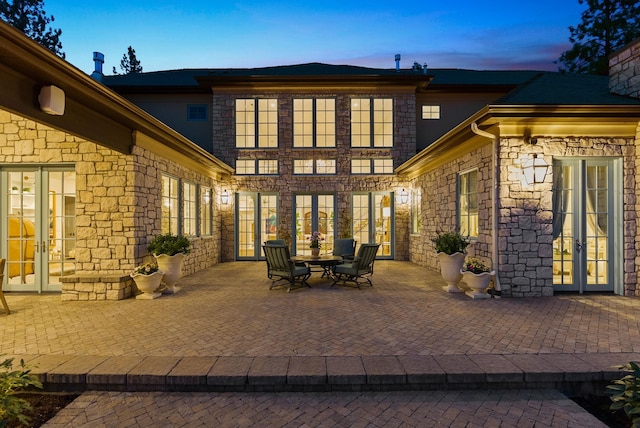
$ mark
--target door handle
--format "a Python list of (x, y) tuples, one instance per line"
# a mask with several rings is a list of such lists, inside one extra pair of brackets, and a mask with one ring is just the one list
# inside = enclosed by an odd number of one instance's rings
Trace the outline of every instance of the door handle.
[(576, 239), (575, 244), (576, 252), (578, 253), (583, 249), (581, 248), (586, 247), (586, 242), (582, 241), (584, 242), (580, 243), (579, 239)]
[(34, 242), (35, 252), (38, 253), (39, 253), (39, 242), (37, 241)]

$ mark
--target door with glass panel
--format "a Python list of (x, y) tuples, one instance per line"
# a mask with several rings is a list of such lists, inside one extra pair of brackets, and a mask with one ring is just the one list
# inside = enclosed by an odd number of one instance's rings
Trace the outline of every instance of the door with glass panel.
[(3, 199), (1, 232), (4, 237), (1, 249), (2, 257), (6, 259), (5, 281), (4, 290), (9, 291), (38, 292), (60, 291), (59, 276), (75, 274), (76, 208), (76, 178), (74, 170), (68, 168), (40, 167), (33, 168), (3, 169), (0, 178)]
[(364, 243), (376, 243), (380, 244), (377, 255), (378, 258), (392, 259), (394, 256), (394, 223), (393, 215), (394, 211), (394, 192), (368, 192), (366, 193), (356, 193), (352, 194), (352, 230), (354, 239), (357, 241), (358, 245)]
[(319, 232), (321, 248), (320, 254), (332, 254), (333, 248), (336, 218), (335, 220), (335, 194), (297, 194), (295, 197), (295, 235), (295, 255), (311, 255), (310, 238), (314, 232)]
[(262, 246), (264, 242), (268, 240), (277, 239), (277, 235), (279, 223), (278, 208), (278, 195), (273, 193), (240, 192), (236, 194), (236, 240), (236, 259), (241, 260), (257, 260), (262, 258)]
[(615, 159), (567, 159), (554, 161), (553, 171), (554, 177), (553, 200), (553, 278), (554, 290), (586, 292), (595, 291), (613, 291), (622, 294), (622, 284), (620, 270), (622, 257), (621, 202), (622, 179), (620, 175), (620, 161)]

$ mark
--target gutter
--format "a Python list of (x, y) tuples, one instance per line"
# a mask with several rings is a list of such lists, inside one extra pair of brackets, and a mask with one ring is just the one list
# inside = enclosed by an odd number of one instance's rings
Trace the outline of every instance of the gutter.
[(497, 135), (485, 131), (478, 128), (476, 121), (470, 123), (472, 133), (485, 138), (491, 139), (493, 147), (492, 154), (492, 163), (493, 167), (492, 182), (493, 191), (492, 194), (492, 224), (493, 246), (492, 252), (494, 276), (494, 287), (498, 294), (502, 292), (499, 278), (498, 247), (499, 243), (498, 228), (498, 190), (498, 179), (499, 167), (497, 162), (499, 157), (498, 150), (499, 146), (498, 143), (499, 139)]

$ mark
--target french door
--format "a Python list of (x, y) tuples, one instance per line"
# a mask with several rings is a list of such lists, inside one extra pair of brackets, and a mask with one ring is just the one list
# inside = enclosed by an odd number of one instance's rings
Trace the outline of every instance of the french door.
[(553, 278), (554, 290), (586, 292), (597, 291), (613, 291), (622, 295), (622, 284), (621, 269), (623, 245), (622, 232), (622, 179), (619, 159), (563, 159), (554, 161), (553, 171), (554, 175), (553, 202), (554, 217), (553, 224)]
[(0, 233), (3, 237), (0, 252), (7, 261), (5, 274), (6, 282), (4, 286), (5, 291), (38, 292), (60, 291), (59, 276), (75, 274), (76, 204), (76, 176), (74, 170), (67, 167), (35, 167), (3, 168), (0, 173), (0, 192), (2, 196)]
[(240, 192), (236, 194), (235, 214), (236, 220), (236, 235), (235, 239), (236, 245), (236, 260), (259, 260), (262, 256), (262, 246), (265, 241), (277, 238), (277, 233), (279, 224), (278, 207), (278, 194), (274, 193)]
[(394, 256), (394, 192), (368, 192), (366, 193), (356, 193), (352, 194), (352, 226), (353, 236), (356, 240), (358, 244), (367, 243), (376, 243), (380, 244), (377, 254), (378, 258), (392, 259)]
[(295, 232), (295, 244), (294, 246), (296, 255), (311, 255), (310, 243), (309, 239), (314, 232), (319, 232), (321, 237), (321, 254), (331, 254), (333, 250), (333, 246), (335, 229), (335, 194), (295, 194), (295, 218), (294, 222)]

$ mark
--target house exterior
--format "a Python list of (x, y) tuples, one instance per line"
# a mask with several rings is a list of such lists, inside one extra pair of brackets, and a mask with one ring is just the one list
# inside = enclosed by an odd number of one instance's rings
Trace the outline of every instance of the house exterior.
[[(132, 293), (125, 274), (147, 257), (146, 242), (162, 231), (189, 235), (195, 251), (188, 259), (187, 273), (230, 260), (260, 260), (262, 242), (280, 237), (288, 240), (294, 254), (309, 254), (308, 237), (317, 230), (324, 236), (323, 252), (331, 253), (334, 239), (351, 235), (360, 243), (379, 242), (378, 259), (408, 260), (434, 269), (438, 267), (431, 239), (440, 231), (457, 230), (470, 238), (469, 253), (491, 264), (497, 272), (495, 286), (506, 297), (548, 296), (560, 291), (637, 294), (638, 211), (636, 170), (640, 104), (637, 94), (637, 45), (629, 46), (612, 59), (611, 91), (608, 78), (530, 71), (487, 71), (427, 69), (414, 62), (413, 67), (381, 69), (315, 63), (251, 69), (186, 69), (118, 76), (102, 76), (99, 54), (93, 80), (2, 24), (0, 36), (8, 41), (0, 72), (13, 77), (0, 97), (0, 197), (8, 202), (1, 212), (1, 235), (20, 244), (12, 256), (8, 244), (0, 253), (20, 268), (6, 291), (55, 291), (55, 282), (38, 279), (47, 276), (60, 281), (64, 299), (124, 298)], [(62, 88), (67, 96), (67, 109), (61, 117), (43, 113), (32, 95), (48, 84)], [(56, 175), (73, 177), (73, 186), (51, 187)], [(9, 222), (19, 218), (17, 238), (9, 236)], [(26, 172), (36, 170), (37, 184)], [(38, 203), (28, 208), (30, 196)], [(537, 169), (537, 180), (528, 176)]]

